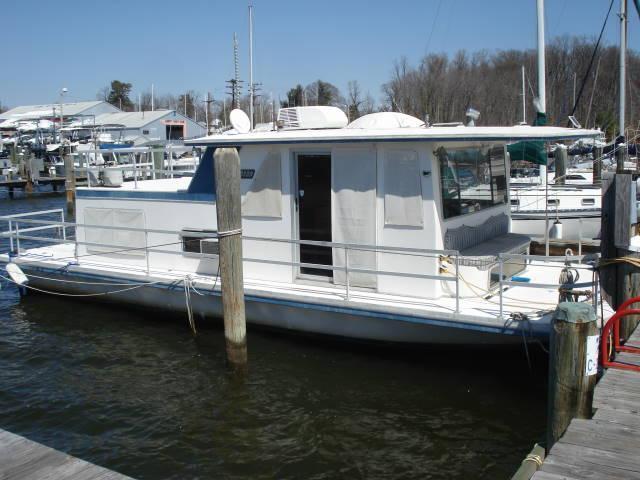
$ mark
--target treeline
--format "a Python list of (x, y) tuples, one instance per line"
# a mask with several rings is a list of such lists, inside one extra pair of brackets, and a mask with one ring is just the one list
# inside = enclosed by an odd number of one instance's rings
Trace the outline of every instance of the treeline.
[[(491, 53), (481, 51), (470, 54), (461, 49), (451, 58), (444, 54), (430, 54), (423, 57), (417, 65), (411, 65), (405, 57), (395, 62), (390, 81), (383, 85), (384, 103), (386, 108), (423, 118), (428, 114), (432, 122), (447, 122), (463, 120), (466, 109), (472, 107), (482, 112), (478, 124), (491, 125), (513, 125), (523, 121), (521, 67), (525, 66), (526, 122), (531, 123), (535, 115), (534, 99), (537, 91), (537, 55), (535, 50), (520, 51), (510, 50)], [(546, 110), (549, 124), (565, 126), (573, 109), (575, 84), (575, 98), (582, 92), (574, 115), (583, 126), (603, 128), (610, 137), (618, 129), (618, 98), (619, 48), (611, 46), (600, 47), (589, 72), (588, 68), (595, 48), (595, 41), (574, 37), (561, 37), (546, 47)], [(640, 58), (636, 52), (628, 51), (626, 126), (637, 130), (640, 118), (637, 106), (640, 83)]]
[[(414, 66), (404, 57), (394, 62), (389, 79), (381, 88), (382, 97), (377, 103), (369, 92), (364, 92), (357, 80), (349, 81), (344, 95), (335, 84), (319, 79), (307, 85), (298, 84), (289, 89), (284, 97), (273, 98), (264, 94), (256, 95), (254, 106), (256, 123), (270, 122), (275, 108), (314, 105), (330, 105), (342, 108), (351, 120), (376, 111), (398, 111), (423, 119), (428, 115), (431, 123), (463, 121), (466, 110), (471, 107), (481, 111), (478, 125), (513, 125), (525, 121), (532, 124), (536, 112), (534, 101), (537, 91), (537, 55), (535, 50), (509, 50), (493, 52), (481, 51), (472, 53), (462, 50), (450, 57), (445, 54), (427, 54)], [(619, 52), (616, 46), (601, 46), (592, 61), (596, 41), (580, 37), (559, 37), (546, 47), (546, 111), (549, 125), (566, 126), (576, 102), (575, 118), (585, 127), (600, 127), (611, 137), (617, 131)], [(211, 124), (215, 118), (227, 124), (229, 112), (235, 105), (249, 112), (249, 95), (242, 95), (234, 105), (231, 97), (207, 99), (206, 94), (190, 90), (180, 94), (155, 94), (155, 109), (172, 109), (203, 123), (208, 113)], [(98, 92), (98, 97), (126, 111), (151, 109), (151, 91), (147, 90), (132, 98), (132, 84), (115, 80)], [(640, 112), (638, 108), (640, 85), (640, 57), (636, 51), (628, 51), (626, 126), (631, 129), (640, 129)], [(526, 116), (523, 116), (521, 68), (525, 67), (525, 96)]]

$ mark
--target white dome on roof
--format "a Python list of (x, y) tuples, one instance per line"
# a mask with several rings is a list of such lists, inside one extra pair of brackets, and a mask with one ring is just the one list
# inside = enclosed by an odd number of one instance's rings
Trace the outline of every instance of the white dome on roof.
[(424, 126), (425, 122), (415, 117), (405, 114), (397, 112), (379, 112), (377, 113), (367, 114), (355, 120), (344, 128), (359, 129), (382, 129), (405, 128), (412, 128)]

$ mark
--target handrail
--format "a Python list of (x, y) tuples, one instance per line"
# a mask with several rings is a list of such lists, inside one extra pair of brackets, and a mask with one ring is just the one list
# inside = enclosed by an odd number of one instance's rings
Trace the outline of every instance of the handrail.
[(600, 351), (601, 365), (605, 368), (614, 368), (633, 371), (640, 371), (640, 366), (633, 365), (611, 360), (609, 352), (610, 348), (609, 340), (611, 335), (613, 342), (612, 355), (621, 352), (640, 354), (640, 348), (621, 344), (620, 337), (620, 320), (624, 317), (630, 315), (640, 315), (640, 309), (631, 309), (630, 306), (636, 303), (640, 303), (640, 296), (626, 300), (617, 310), (614, 315), (610, 318), (602, 329), (600, 345)]
[[(349, 299), (352, 285), (350, 275), (355, 273), (425, 279), (446, 282), (455, 282), (455, 312), (460, 313), (460, 280), (464, 281), (460, 271), (460, 252), (456, 250), (444, 250), (411, 248), (306, 240), (249, 236), (243, 236), (243, 240), (260, 242), (284, 243), (290, 245), (306, 245), (341, 249), (345, 250), (344, 265), (321, 265), (289, 260), (277, 260), (246, 257), (242, 261), (302, 268), (310, 268), (335, 271), (343, 271), (345, 275), (345, 299)], [(155, 246), (149, 244), (149, 234), (169, 235), (178, 236), (178, 241), (174, 244), (179, 244), (183, 235), (188, 233), (182, 230), (168, 230), (102, 225), (84, 224), (64, 221), (64, 213), (62, 209), (0, 216), (0, 221), (8, 221), (10, 230), (0, 233), (0, 237), (10, 238), (12, 252), (14, 238), (18, 245), (18, 257), (20, 253), (20, 240), (56, 243), (67, 243), (66, 239), (45, 237), (25, 234), (39, 230), (58, 227), (63, 229), (63, 237), (66, 228), (110, 230), (117, 231), (143, 232), (145, 236), (144, 247), (129, 247), (121, 245), (90, 242), (74, 239), (75, 247), (73, 259), (77, 259), (77, 245), (105, 248), (103, 255), (118, 253), (128, 250), (143, 250), (146, 258), (146, 269), (149, 274), (149, 253), (158, 253), (176, 255), (184, 255), (183, 249), (162, 249), (162, 244)], [(353, 250), (367, 251), (439, 259), (445, 259), (455, 267), (455, 272), (446, 269), (439, 274), (415, 273), (364, 268), (358, 268), (352, 265), (348, 253)], [(597, 255), (548, 256), (500, 253), (496, 256), (499, 273), (498, 292), (500, 303), (500, 319), (504, 314), (503, 290), (509, 286), (536, 288), (559, 288), (567, 285), (559, 284), (518, 282), (504, 277), (504, 264), (515, 259), (526, 262), (533, 260), (552, 263), (580, 263), (588, 259), (596, 259)], [(41, 220), (27, 217), (60, 212), (62, 221)], [(217, 255), (198, 252), (187, 252), (189, 256), (195, 256), (199, 258), (217, 258)], [(571, 283), (572, 288), (594, 287), (594, 282)], [(217, 238), (217, 231), (203, 231), (203, 238)], [(591, 265), (573, 265), (574, 268), (589, 269)], [(20, 224), (37, 225), (34, 227), (20, 229)], [(490, 296), (496, 287), (491, 287), (486, 293)]]
[[(411, 253), (450, 256), (459, 255), (459, 251), (453, 250), (419, 249), (406, 247), (377, 246), (358, 244), (307, 240), (273, 238), (265, 237), (247, 236), (243, 235), (243, 239), (254, 241), (267, 241), (277, 243), (282, 243), (339, 248), (348, 248), (353, 250), (382, 251), (401, 254), (405, 252), (409, 254)], [(42, 220), (29, 219), (19, 220), (23, 223), (27, 223), (43, 225), (51, 225), (82, 228), (88, 228), (112, 230), (125, 231), (144, 232), (160, 234), (176, 234), (181, 235), (184, 231), (172, 230), (153, 229), (87, 224), (82, 224), (75, 222), (61, 222)], [(11, 215), (0, 216), (0, 221), (4, 220), (7, 221), (14, 217)], [(211, 234), (212, 238), (217, 236), (217, 232), (212, 229)]]

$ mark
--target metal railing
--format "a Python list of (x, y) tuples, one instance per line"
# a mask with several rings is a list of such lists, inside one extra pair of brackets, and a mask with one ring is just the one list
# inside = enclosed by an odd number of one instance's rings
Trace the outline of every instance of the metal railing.
[[(278, 260), (243, 256), (243, 262), (258, 263), (321, 270), (341, 271), (344, 275), (344, 299), (350, 300), (354, 286), (349, 275), (361, 274), (430, 280), (454, 283), (455, 312), (460, 313), (460, 281), (466, 282), (460, 272), (460, 252), (456, 250), (444, 250), (378, 246), (344, 243), (247, 236), (242, 235), (243, 240), (295, 246), (310, 246), (330, 248), (344, 251), (344, 265), (328, 265), (303, 262), (298, 260)], [(151, 274), (150, 254), (188, 255), (200, 258), (218, 259), (218, 254), (195, 252), (185, 252), (182, 248), (172, 249), (162, 247), (182, 245), (182, 236), (189, 236), (189, 231), (183, 231), (74, 223), (65, 221), (63, 209), (56, 209), (39, 212), (0, 216), (0, 221), (8, 222), (9, 230), (1, 232), (0, 236), (10, 239), (10, 248), (18, 258), (21, 254), (20, 241), (28, 241), (55, 244), (69, 243), (66, 233), (66, 228), (85, 229), (91, 229), (136, 232), (144, 232), (144, 245), (137, 246), (91, 242), (74, 238), (74, 252), (69, 261), (78, 261), (78, 245), (88, 247), (86, 256), (90, 257), (143, 250), (145, 257), (145, 272)], [(496, 260), (499, 273), (499, 281), (480, 296), (484, 298), (499, 295), (499, 317), (504, 319), (504, 290), (514, 286), (529, 288), (591, 288), (595, 307), (598, 303), (598, 291), (596, 281), (587, 281), (569, 285), (557, 283), (529, 283), (504, 276), (504, 264), (518, 261), (528, 264), (534, 261), (568, 265), (574, 268), (593, 270), (593, 265), (587, 262), (595, 260), (598, 256), (549, 256), (499, 253)], [(385, 270), (353, 266), (349, 258), (357, 251), (367, 251), (379, 254), (404, 255), (435, 259), (436, 268), (440, 273), (432, 274)], [(29, 234), (35, 231), (58, 228), (61, 232), (61, 238), (44, 237)], [(171, 242), (149, 245), (149, 234), (169, 235), (173, 237)], [(61, 221), (38, 220), (31, 217), (46, 214), (60, 214)], [(217, 231), (204, 231), (200, 241), (217, 238)], [(453, 272), (442, 268), (442, 259), (448, 259), (454, 267)], [(21, 228), (20, 224), (34, 225), (26, 228)], [(96, 247), (104, 250), (95, 253)]]
[[(563, 287), (571, 289), (586, 288), (590, 288), (595, 311), (598, 312), (598, 298), (599, 294), (598, 283), (594, 280), (585, 282), (565, 283), (541, 283), (524, 281), (511, 279), (507, 280), (503, 272), (505, 263), (509, 262), (509, 260), (522, 260), (527, 263), (535, 261), (541, 261), (545, 263), (562, 263), (564, 267), (592, 272), (595, 265), (589, 262), (595, 262), (599, 257), (599, 255), (574, 255), (552, 256), (499, 253), (498, 255), (499, 275), (499, 317), (504, 319), (504, 295), (505, 287), (509, 287), (514, 286), (528, 288), (545, 288), (543, 289), (555, 288), (559, 289)], [(575, 265), (580, 263), (582, 266)]]
[[(169, 145), (165, 148), (139, 147), (108, 149), (93, 149), (74, 152), (70, 154), (79, 165), (73, 169), (78, 174), (86, 174), (88, 186), (91, 186), (91, 173), (99, 173), (106, 169), (119, 170), (133, 178), (137, 188), (137, 179), (143, 179), (172, 178), (177, 175), (184, 176), (193, 175), (199, 164), (200, 156), (195, 157), (192, 165), (187, 169), (179, 169), (179, 159), (174, 159), (174, 154), (193, 151), (192, 147), (178, 147)], [(112, 165), (106, 164), (96, 164), (97, 161), (104, 161), (104, 156), (111, 156), (116, 163)], [(157, 161), (154, 156), (158, 154), (163, 157), (159, 160), (164, 168), (156, 168)]]

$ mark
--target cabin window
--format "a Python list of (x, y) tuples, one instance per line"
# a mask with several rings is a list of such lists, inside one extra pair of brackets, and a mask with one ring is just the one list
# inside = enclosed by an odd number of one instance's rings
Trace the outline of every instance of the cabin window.
[(219, 245), (216, 231), (206, 230), (187, 230), (189, 229), (181, 231), (182, 251), (186, 253), (190, 253), (218, 255), (219, 253)]
[(483, 148), (447, 149), (440, 147), (436, 152), (440, 166), (443, 213), (445, 219), (474, 212), (507, 202), (506, 173), (504, 147)]
[(88, 253), (113, 253), (118, 255), (146, 256), (145, 220), (143, 211), (131, 209), (115, 209), (87, 207), (84, 211), (84, 224), (97, 226), (95, 227), (84, 227)]
[(417, 152), (409, 150), (390, 150), (386, 152), (384, 164), (384, 189), (385, 225), (416, 227), (423, 227), (421, 176)]
[(560, 202), (560, 200), (558, 199), (554, 199), (552, 198), (547, 200), (547, 204), (550, 206), (559, 206)]
[(511, 199), (510, 202), (511, 206), (519, 206), (520, 202), (520, 200), (518, 199)]
[(248, 179), (253, 179), (250, 187), (245, 196), (242, 206), (242, 216), (248, 217), (282, 218), (282, 174), (280, 153), (277, 151), (273, 151), (266, 156), (256, 174), (248, 177)]
[(593, 198), (585, 198), (581, 200), (581, 204), (584, 206), (594, 206), (595, 204), (595, 199)]

